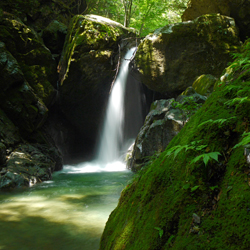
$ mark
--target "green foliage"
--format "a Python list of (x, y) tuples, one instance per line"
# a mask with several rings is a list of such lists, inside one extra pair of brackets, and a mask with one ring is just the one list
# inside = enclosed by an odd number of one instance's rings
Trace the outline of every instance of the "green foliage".
[(240, 142), (233, 147), (233, 149), (235, 149), (241, 146), (244, 146), (250, 143), (250, 132), (244, 132), (242, 135), (243, 139), (240, 141), (242, 142)]
[[(123, 1), (101, 0), (87, 0), (88, 9), (86, 13), (91, 14), (95, 14), (103, 16), (124, 24), (131, 24), (128, 26), (135, 28), (138, 32), (140, 36), (144, 36), (158, 28), (166, 25), (170, 23), (181, 21), (181, 15), (186, 8), (188, 0), (180, 0), (176, 1), (172, 0), (143, 0)], [(125, 3), (132, 2), (130, 15), (127, 12), (131, 6)], [(129, 16), (129, 21), (125, 20)]]
[(188, 120), (191, 116), (195, 114), (198, 109), (202, 106), (202, 104), (195, 102), (195, 100), (193, 96), (187, 96), (181, 101), (183, 102), (178, 102), (174, 101), (172, 102), (172, 106), (175, 108), (179, 108), (182, 112), (183, 120)]
[(158, 227), (155, 227), (153, 228), (159, 231), (159, 235), (161, 239), (162, 238), (164, 231), (162, 229)]

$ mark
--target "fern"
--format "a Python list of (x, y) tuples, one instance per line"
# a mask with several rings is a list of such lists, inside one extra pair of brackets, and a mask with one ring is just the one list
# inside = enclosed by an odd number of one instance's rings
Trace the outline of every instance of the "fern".
[(244, 146), (250, 143), (250, 132), (244, 132), (242, 135), (243, 138), (242, 141), (235, 145), (233, 148), (234, 149), (241, 146)]

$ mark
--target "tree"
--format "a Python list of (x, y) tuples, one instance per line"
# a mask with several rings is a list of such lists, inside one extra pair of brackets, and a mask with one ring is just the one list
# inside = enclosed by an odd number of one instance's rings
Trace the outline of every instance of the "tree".
[(110, 0), (86, 0), (88, 7), (86, 13), (100, 15), (121, 23), (126, 27), (132, 27), (139, 31), (138, 32), (139, 36), (144, 36), (158, 28), (167, 25), (167, 24), (181, 21), (181, 15), (186, 8), (188, 0), (120, 0), (116, 1)]

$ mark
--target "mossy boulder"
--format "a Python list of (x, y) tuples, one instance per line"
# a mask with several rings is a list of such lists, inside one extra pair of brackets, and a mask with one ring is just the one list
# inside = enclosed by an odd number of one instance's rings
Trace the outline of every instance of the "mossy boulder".
[(219, 13), (223, 15), (233, 17), (239, 29), (241, 39), (244, 40), (248, 37), (250, 37), (249, 24), (250, 26), (250, 2), (248, 1), (223, 0), (217, 1), (219, 0), (209, 0), (205, 1), (197, 0), (191, 0), (188, 5), (188, 7), (185, 11), (182, 16), (183, 21), (193, 20), (199, 16), (206, 14)]
[[(118, 45), (121, 39), (131, 35), (134, 36), (134, 33), (120, 24), (103, 17), (92, 15), (85, 16), (79, 15), (73, 18), (69, 27), (64, 48), (58, 68), (59, 72), (60, 90), (60, 97), (58, 103), (59, 108), (65, 117), (74, 127), (78, 138), (82, 138), (82, 144), (88, 143), (90, 149), (95, 142), (102, 119), (112, 82), (114, 78), (117, 64)], [(80, 147), (78, 141), (76, 146)]]
[(233, 19), (219, 14), (212, 14), (199, 17), (192, 21), (184, 22), (165, 26), (157, 30), (152, 34), (148, 35), (141, 43), (138, 48), (133, 67), (135, 76), (140, 78), (145, 85), (152, 90), (162, 93), (175, 94), (180, 93), (193, 83), (196, 78), (203, 74), (211, 74), (218, 77), (231, 59), (230, 53), (236, 50), (240, 44), (239, 41), (238, 32)]
[(42, 43), (39, 39), (36, 33), (24, 24), (17, 18), (11, 15), (4, 15), (4, 18), (0, 22), (1, 33), (0, 34), (0, 40), (5, 43), (6, 48), (17, 61), (21, 70), (23, 73), (24, 77), (28, 82), (30, 86), (34, 89), (36, 93), (43, 101), (47, 105), (51, 104), (55, 96), (56, 92), (54, 87), (56, 87), (57, 77), (56, 66), (57, 68), (56, 62), (53, 58), (51, 53)]
[[(112, 212), (106, 225), (101, 241), (100, 249), (115, 250), (122, 249), (127, 250), (186, 249), (217, 249), (221, 250), (228, 249), (249, 249), (250, 245), (249, 219), (249, 155), (248, 144), (250, 140), (249, 129), (250, 106), (249, 43), (243, 54), (233, 65), (233, 70), (227, 83), (222, 82), (210, 96), (204, 104), (169, 144), (165, 151), (161, 155), (134, 177), (122, 192), (117, 208)], [(242, 59), (246, 60), (242, 66)]]
[(197, 78), (192, 85), (192, 86), (197, 93), (201, 95), (208, 95), (212, 93), (213, 89), (215, 84), (218, 79), (212, 75), (208, 74), (204, 75), (202, 75), (198, 77)]

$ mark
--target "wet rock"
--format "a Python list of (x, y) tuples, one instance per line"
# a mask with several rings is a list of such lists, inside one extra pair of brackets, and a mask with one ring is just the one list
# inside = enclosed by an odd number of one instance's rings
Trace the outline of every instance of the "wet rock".
[(133, 71), (135, 76), (141, 79), (144, 84), (152, 90), (162, 93), (175, 94), (179, 94), (192, 84), (197, 77), (203, 74), (210, 74), (218, 78), (230, 60), (232, 60), (229, 53), (234, 51), (236, 47), (240, 45), (239, 41), (238, 32), (233, 19), (219, 14), (212, 14), (199, 17), (192, 21), (168, 25), (155, 31), (154, 33), (147, 36), (141, 43), (138, 48), (133, 65)]
[(142, 128), (141, 128), (137, 137), (133, 148), (132, 157), (128, 159), (127, 163), (127, 167), (136, 172), (147, 162), (147, 158), (153, 155), (157, 152), (159, 153), (165, 150), (166, 147), (176, 134), (177, 135), (183, 126), (184, 122), (182, 113), (180, 109), (175, 109), (172, 105), (174, 99), (167, 100), (159, 100), (154, 102), (151, 106), (151, 110), (147, 116), (144, 124)]
[(250, 2), (248, 1), (223, 0), (217, 1), (219, 0), (210, 0), (206, 1), (194, 0), (190, 0), (188, 7), (185, 11), (182, 16), (183, 21), (193, 20), (199, 16), (206, 14), (219, 13), (223, 15), (233, 17), (235, 20), (237, 26), (239, 27), (241, 39), (245, 40), (246, 38), (250, 36), (249, 26), (250, 24)]
[(38, 182), (49, 180), (51, 179), (51, 175), (54, 170), (57, 163), (56, 161), (56, 157), (59, 153), (54, 150), (56, 149), (50, 148), (46, 145), (42, 145), (36, 144), (37, 145), (26, 144), (22, 144), (10, 154), (6, 163), (6, 167), (1, 171), (0, 184), (0, 189), (12, 188), (16, 187), (25, 186), (30, 186)]

